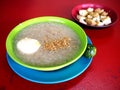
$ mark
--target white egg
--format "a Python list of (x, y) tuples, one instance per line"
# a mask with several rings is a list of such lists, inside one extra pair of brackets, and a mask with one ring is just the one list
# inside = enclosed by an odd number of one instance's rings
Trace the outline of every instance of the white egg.
[(38, 40), (29, 38), (25, 37), (27, 38), (21, 39), (22, 40), (18, 41), (17, 46), (18, 50), (19, 50), (23, 53), (28, 54), (32, 54), (36, 52), (39, 48), (41, 46)]

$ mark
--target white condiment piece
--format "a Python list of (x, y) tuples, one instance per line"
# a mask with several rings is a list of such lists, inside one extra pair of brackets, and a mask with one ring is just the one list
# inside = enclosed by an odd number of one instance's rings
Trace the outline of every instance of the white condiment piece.
[(82, 16), (79, 18), (79, 22), (84, 23), (82, 24), (87, 24), (85, 21), (86, 18)]
[(93, 12), (94, 10), (94, 8), (88, 8), (87, 11), (89, 12)]
[(86, 16), (88, 14), (87, 10), (79, 10), (79, 15), (84, 16)]
[(107, 25), (111, 23), (112, 22), (110, 17), (108, 15), (103, 21), (104, 24)]
[(104, 26), (104, 23), (103, 22), (99, 22), (98, 21), (97, 26)]
[(29, 38), (25, 37), (27, 38), (21, 39), (22, 40), (18, 41), (17, 46), (18, 50), (19, 50), (23, 53), (28, 54), (32, 54), (36, 52), (39, 48), (41, 46), (38, 40)]

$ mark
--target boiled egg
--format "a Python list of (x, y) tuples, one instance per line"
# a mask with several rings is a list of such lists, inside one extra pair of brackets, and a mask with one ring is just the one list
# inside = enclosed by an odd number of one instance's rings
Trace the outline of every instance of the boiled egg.
[(32, 54), (36, 52), (40, 47), (41, 46), (38, 40), (30, 38), (26, 38), (28, 37), (24, 38), (17, 42), (17, 49), (23, 53), (26, 54)]

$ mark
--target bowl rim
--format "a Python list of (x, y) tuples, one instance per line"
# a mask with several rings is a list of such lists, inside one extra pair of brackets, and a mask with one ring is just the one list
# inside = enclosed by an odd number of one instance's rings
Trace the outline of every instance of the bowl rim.
[[(118, 14), (117, 14), (115, 9), (114, 11), (114, 9), (109, 7), (102, 4), (94, 3), (82, 3), (84, 4), (79, 4), (73, 7), (72, 10), (71, 14), (73, 18), (78, 24), (83, 25), (88, 27), (97, 28), (104, 28), (112, 26), (118, 21)], [(78, 20), (74, 14), (75, 11), (77, 14), (78, 8), (82, 8), (81, 7), (87, 8), (89, 7), (93, 7), (97, 8), (95, 7), (102, 8), (104, 9), (105, 7), (108, 11), (109, 9), (109, 12), (112, 12), (115, 16), (115, 20), (111, 20), (114, 21), (108, 25), (100, 26), (96, 26), (86, 25), (78, 21)], [(74, 10), (77, 9), (77, 11)], [(113, 18), (112, 17), (112, 19), (113, 19)]]
[[(19, 64), (25, 67), (30, 68), (35, 70), (50, 71), (59, 69), (69, 65), (73, 63), (79, 59), (83, 54), (86, 49), (87, 45), (87, 36), (84, 30), (78, 25), (74, 22), (68, 19), (60, 17), (54, 16), (40, 16), (42, 17), (38, 17), (27, 20), (19, 24), (11, 30), (11, 31), (8, 35), (6, 41), (6, 48), (7, 52), (14, 61)], [(14, 39), (15, 35), (17, 35), (17, 33), (19, 33), (23, 28), (28, 26), (34, 24), (42, 22), (49, 22), (49, 21), (51, 22), (52, 21), (61, 23), (65, 25), (67, 25), (73, 29), (73, 28), (77, 28), (75, 29), (74, 29), (76, 33), (78, 33), (80, 39), (81, 38), (81, 40), (83, 44), (82, 44), (83, 46), (81, 48), (82, 50), (78, 52), (80, 53), (76, 54), (76, 58), (75, 58), (72, 60), (71, 60), (68, 62), (60, 65), (47, 67), (43, 67), (30, 65), (23, 62), (22, 63), (22, 59), (20, 62), (20, 58), (19, 60), (15, 55), (13, 51), (13, 50), (12, 46), (13, 47), (12, 43)], [(84, 43), (83, 40), (82, 41), (83, 38), (84, 40)]]

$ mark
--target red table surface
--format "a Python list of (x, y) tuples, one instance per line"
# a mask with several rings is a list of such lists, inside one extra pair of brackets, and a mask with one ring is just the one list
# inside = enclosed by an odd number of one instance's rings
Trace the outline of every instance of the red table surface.
[(97, 49), (97, 53), (88, 69), (82, 74), (75, 78), (69, 81), (62, 83), (50, 85), (49, 83), (48, 85), (35, 83), (26, 80), (20, 77), (12, 71), (7, 62), (6, 57), (6, 50), (5, 46), (6, 38), (9, 33), (12, 29), (13, 28), (20, 23), (28, 19), (41, 16), (57, 16), (67, 18), (71, 20), (73, 20), (71, 13), (72, 8), (76, 5), (84, 3), (95, 3), (104, 5), (110, 7), (116, 11), (118, 15), (118, 19), (119, 19), (120, 11), (119, 6), (119, 0), (0, 0), (0, 90), (120, 90), (120, 24), (119, 20), (118, 21), (115, 25), (111, 27), (98, 30), (96, 29), (91, 29), (84, 27), (84, 29), (86, 33), (91, 39), (93, 43), (96, 47)]

